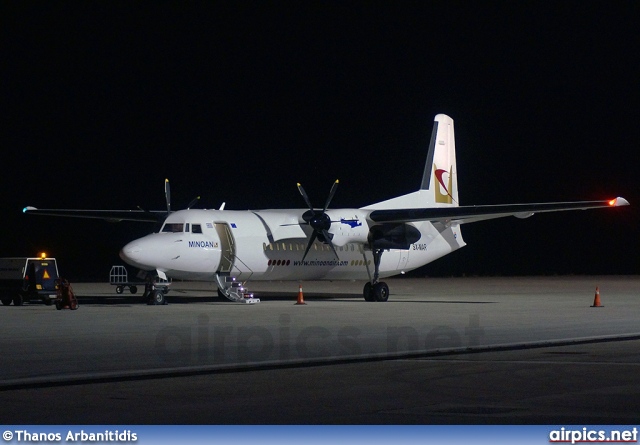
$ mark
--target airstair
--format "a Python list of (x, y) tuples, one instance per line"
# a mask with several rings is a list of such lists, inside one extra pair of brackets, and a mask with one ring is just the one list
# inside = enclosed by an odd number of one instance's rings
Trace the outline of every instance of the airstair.
[(217, 273), (215, 276), (219, 291), (219, 293), (231, 301), (234, 302), (249, 304), (255, 304), (260, 302), (260, 298), (254, 298), (253, 294), (246, 289), (241, 282), (236, 281), (236, 278), (224, 273), (223, 274)]

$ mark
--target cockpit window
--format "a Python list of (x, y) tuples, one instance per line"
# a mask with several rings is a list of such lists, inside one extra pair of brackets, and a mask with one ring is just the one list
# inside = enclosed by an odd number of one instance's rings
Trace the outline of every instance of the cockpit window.
[(193, 224), (192, 227), (192, 233), (202, 233), (202, 229), (200, 224)]
[(183, 223), (165, 223), (164, 228), (163, 226), (162, 232), (166, 232), (177, 233), (183, 232)]

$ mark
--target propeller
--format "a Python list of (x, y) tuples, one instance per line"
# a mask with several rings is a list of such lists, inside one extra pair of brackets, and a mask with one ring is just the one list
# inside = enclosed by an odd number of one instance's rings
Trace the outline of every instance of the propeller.
[(198, 196), (192, 200), (187, 207), (187, 209), (191, 209), (200, 199), (200, 196)]
[[(157, 218), (159, 223), (161, 223), (172, 213), (171, 208), (171, 199), (170, 184), (168, 179), (165, 179), (165, 185), (164, 189), (165, 193), (166, 206), (167, 210), (165, 214), (161, 216), (161, 211), (153, 212), (158, 214)], [(192, 200), (187, 207), (188, 209), (192, 208), (202, 197), (198, 196)], [(151, 214), (152, 212), (138, 205), (137, 208), (147, 213)]]
[(167, 208), (167, 217), (171, 212), (170, 185), (168, 179), (165, 179), (165, 196)]
[(329, 216), (326, 212), (337, 189), (339, 182), (337, 179), (333, 184), (325, 204), (323, 210), (315, 210), (312, 205), (304, 189), (300, 183), (297, 183), (298, 190), (303, 197), (309, 209), (302, 216), (303, 219), (313, 230), (308, 242), (302, 261), (305, 259), (316, 238), (323, 242), (329, 244), (337, 259), (338, 257), (336, 250), (331, 241), (333, 236), (329, 231), (332, 222)]

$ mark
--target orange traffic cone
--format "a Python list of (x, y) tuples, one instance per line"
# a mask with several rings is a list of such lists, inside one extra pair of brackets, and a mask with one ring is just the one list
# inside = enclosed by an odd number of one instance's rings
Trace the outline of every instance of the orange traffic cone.
[(297, 301), (296, 305), (305, 305), (302, 288), (302, 287), (301, 283), (299, 286), (299, 290), (298, 294)]
[(597, 286), (596, 288), (593, 306), (590, 307), (604, 307), (601, 305), (599, 289)]

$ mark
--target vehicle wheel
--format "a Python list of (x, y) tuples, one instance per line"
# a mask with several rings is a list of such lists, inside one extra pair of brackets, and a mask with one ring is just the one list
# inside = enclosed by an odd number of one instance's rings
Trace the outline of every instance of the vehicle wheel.
[(49, 299), (51, 298), (46, 297), (43, 301), (44, 301), (45, 305), (50, 306), (53, 304), (53, 300)]
[(2, 304), (6, 306), (10, 305), (12, 301), (12, 298), (10, 297), (3, 297), (1, 300)]
[(374, 298), (372, 285), (369, 281), (364, 285), (363, 294), (365, 301), (372, 302), (374, 301)]
[(155, 290), (150, 293), (150, 297), (149, 300), (151, 305), (162, 305), (166, 304), (166, 299), (163, 292), (162, 292), (158, 290)]
[(162, 291), (165, 295), (169, 292), (169, 288), (168, 287), (164, 287), (163, 286)]
[(56, 301), (55, 304), (55, 306), (57, 310), (61, 310), (62, 309), (62, 305), (60, 301)]
[(121, 287), (120, 285), (116, 287), (116, 293), (118, 294), (122, 294), (124, 289), (122, 285)]
[(137, 292), (137, 286), (133, 285), (131, 286), (130, 287), (130, 293), (132, 294), (136, 294)]
[(13, 302), (15, 306), (22, 306), (24, 301), (24, 300), (23, 296), (19, 294), (13, 298)]
[(376, 283), (373, 287), (373, 293), (375, 300), (376, 301), (381, 302), (385, 302), (388, 300), (389, 294), (389, 289), (386, 283), (382, 282), (378, 282), (380, 283)]

